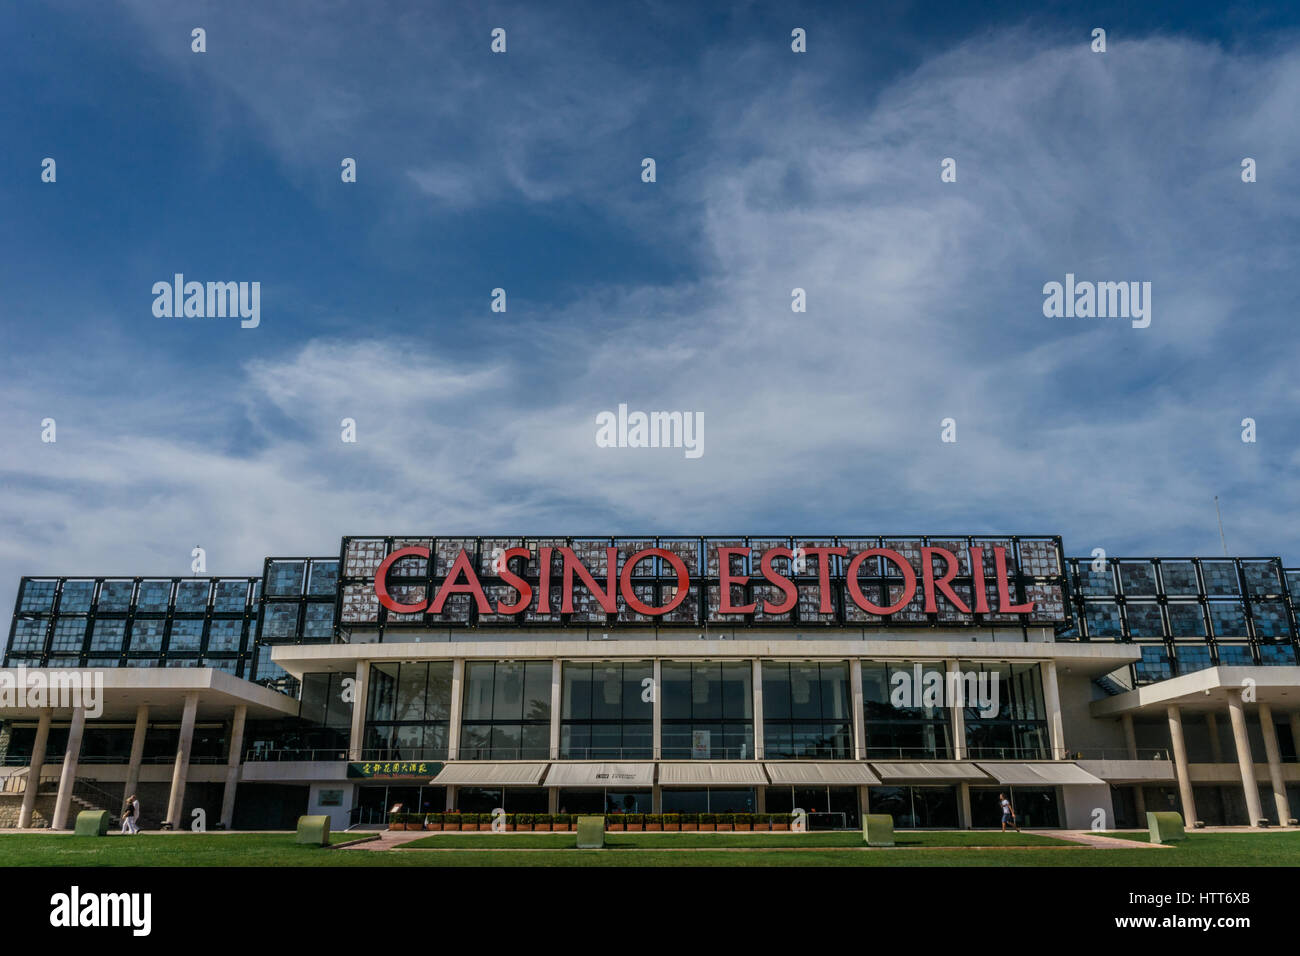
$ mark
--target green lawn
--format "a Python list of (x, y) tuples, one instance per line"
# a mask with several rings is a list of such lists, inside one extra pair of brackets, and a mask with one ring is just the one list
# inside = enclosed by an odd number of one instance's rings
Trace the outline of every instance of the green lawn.
[[(687, 849), (758, 848), (863, 847), (862, 835), (856, 832), (772, 833), (697, 832), (679, 833), (607, 832), (606, 839), (607, 848)], [(575, 833), (467, 833), (449, 832), (430, 836), (405, 844), (400, 848), (529, 849), (574, 849), (576, 838)], [(935, 831), (931, 832), (897, 832), (896, 841), (899, 847), (954, 847), (1079, 846), (1061, 839), (1034, 834), (987, 832)]]
[[(1190, 834), (1188, 840), (1168, 849), (1097, 849), (1074, 846), (1027, 846), (1010, 842), (1030, 835), (1009, 835), (1001, 848), (964, 849), (959, 839), (981, 841), (1000, 834), (964, 833), (904, 834), (903, 839), (949, 841), (949, 848), (919, 842), (916, 848), (866, 850), (807, 844), (804, 850), (762, 849), (789, 835), (758, 835), (758, 841), (742, 844), (753, 849), (726, 849), (716, 845), (692, 853), (661, 849), (629, 849), (647, 839), (746, 839), (740, 834), (610, 834), (614, 841), (623, 841), (624, 850), (528, 849), (516, 842), (510, 849), (485, 852), (470, 848), (444, 852), (339, 850), (300, 846), (287, 834), (143, 834), (137, 837), (78, 837), (61, 834), (0, 834), (0, 866), (680, 866), (934, 866), (957, 867), (1018, 866), (1300, 866), (1300, 833)], [(449, 834), (432, 839), (518, 840), (571, 840), (573, 835), (517, 834)], [(836, 839), (845, 834), (805, 834), (800, 839)], [(334, 834), (334, 840), (350, 840), (356, 834)]]

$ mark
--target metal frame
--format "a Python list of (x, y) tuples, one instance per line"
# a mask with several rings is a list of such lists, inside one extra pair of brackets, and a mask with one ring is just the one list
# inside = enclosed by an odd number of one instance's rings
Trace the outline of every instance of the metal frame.
[[(341, 634), (350, 634), (353, 628), (376, 629), (380, 643), (389, 627), (462, 629), (493, 625), (550, 630), (558, 628), (638, 629), (659, 631), (783, 628), (905, 627), (909, 628), (986, 627), (1050, 627), (1069, 621), (1072, 603), (1060, 535), (893, 534), (889, 535), (715, 535), (701, 536), (625, 535), (616, 537), (525, 535), (476, 536), (346, 535), (341, 541), (339, 591), (336, 615)], [(570, 546), (581, 556), (583, 547), (660, 547), (675, 551), (693, 543), (692, 598), (666, 618), (641, 617), (625, 609), (618, 615), (586, 612), (576, 604), (574, 614), (555, 613), (540, 621), (529, 611), (514, 616), (481, 615), (467, 598), (465, 612), (449, 614), (450, 602), (442, 614), (397, 615), (376, 606), (374, 620), (356, 620), (344, 610), (349, 588), (373, 595), (373, 567), (363, 574), (348, 574), (348, 558), (354, 542), (382, 543), (383, 557), (414, 541), (430, 548), (434, 555), (416, 575), (390, 572), (390, 590), (430, 594), (446, 579), (441, 566), (449, 562), (441, 544), (471, 550), (476, 574), (489, 596), (498, 588), (514, 592), (490, 568), (492, 547)], [(759, 612), (724, 619), (710, 612), (709, 597), (720, 585), (712, 553), (718, 545), (745, 547), (793, 546), (797, 543), (848, 547), (855, 552), (871, 547), (943, 545), (986, 546), (986, 562), (992, 562), (990, 545), (1008, 544), (1008, 564), (1017, 603), (1024, 602), (1027, 587), (1059, 588), (1062, 617), (963, 613), (950, 609), (929, 615), (911, 605), (887, 618), (864, 614), (846, 598), (843, 559), (831, 556), (832, 616), (805, 611), (803, 590), (817, 586), (820, 578), (812, 566), (803, 574), (792, 574), (786, 560), (784, 570), (802, 594), (793, 611), (772, 618)], [(675, 584), (675, 576), (655, 557), (642, 562), (632, 580), (633, 587), (649, 589), (648, 599), (661, 606), (664, 589)], [(1059, 570), (1055, 575), (1022, 574), (1021, 544), (1028, 542), (1047, 543)], [(749, 605), (766, 586), (752, 557), (732, 573), (751, 576), (735, 602)], [(859, 578), (865, 588), (876, 587), (878, 601), (898, 576), (879, 572)], [(539, 583), (538, 569), (528, 566), (521, 571), (517, 559), (512, 570), (536, 588)], [(954, 589), (971, 594), (972, 575), (962, 573), (953, 578)], [(985, 564), (985, 587), (994, 586), (991, 564)], [(552, 586), (562, 565), (553, 559)], [(681, 615), (683, 608), (694, 605), (694, 615)], [(575, 585), (575, 602), (584, 589)]]

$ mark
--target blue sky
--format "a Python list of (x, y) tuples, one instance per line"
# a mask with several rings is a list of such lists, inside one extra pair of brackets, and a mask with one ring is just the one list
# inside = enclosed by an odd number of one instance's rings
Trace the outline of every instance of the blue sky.
[[(0, 127), (0, 283), (0, 606), (24, 573), (188, 573), (192, 546), (206, 547), (209, 573), (258, 573), (265, 554), (332, 553), (342, 533), (1023, 531), (1061, 533), (1071, 554), (1218, 554), (1213, 495), (1221, 495), (1229, 550), (1300, 560), (1297, 292), (1300, 62), (1295, 5), (970, 5), (604, 4), (127, 3), (7, 6)], [(261, 327), (243, 331), (236, 320), (154, 318), (151, 286), (179, 271), (191, 279), (261, 282)], [(619, 406), (704, 412), (706, 453), (595, 447), (595, 415)], [(1152, 282), (1153, 323), (1044, 318), (1042, 285), (1065, 277)], [(507, 29), (507, 54), (488, 51), (493, 27)], [(342, 157), (358, 160), (358, 183), (340, 182)], [(939, 182), (942, 158), (957, 158), (958, 182)], [(339, 441), (341, 418), (358, 421), (357, 444)], [(808, 53), (790, 52), (792, 28), (807, 29)], [(807, 289), (808, 312), (791, 313), (791, 288)], [(207, 53), (190, 52), (192, 27), (207, 29)], [(508, 312), (488, 310), (494, 287), (507, 289)], [(1109, 31), (1105, 55), (1088, 48), (1096, 26)], [(1240, 160), (1257, 160), (1258, 182), (1241, 182)], [(1242, 418), (1257, 420), (1258, 442), (1240, 441)], [(45, 156), (57, 160), (57, 183), (39, 181)], [(658, 182), (640, 181), (644, 156), (656, 158)], [(957, 443), (939, 441), (945, 417), (957, 419)], [(58, 443), (40, 442), (45, 417), (57, 420)]]

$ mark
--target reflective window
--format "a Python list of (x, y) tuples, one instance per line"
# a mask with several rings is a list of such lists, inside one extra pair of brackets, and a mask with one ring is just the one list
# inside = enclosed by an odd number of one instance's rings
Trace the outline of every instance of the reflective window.
[[(966, 703), (963, 711), (968, 755), (974, 759), (1047, 759), (1051, 757), (1040, 669), (1039, 664), (996, 664), (961, 661), (958, 669), (965, 679), (962, 693)], [(971, 675), (977, 677), (972, 688)]]
[(134, 589), (134, 582), (127, 580), (116, 580), (114, 581), (106, 581), (101, 585), (99, 598), (97, 607), (100, 612), (124, 612), (129, 610)]
[(1219, 662), (1221, 666), (1252, 666), (1254, 662), (1249, 645), (1227, 645), (1219, 644), (1218, 648)]
[(183, 580), (177, 584), (175, 599), (175, 608), (179, 611), (191, 613), (205, 611), (211, 587), (211, 582), (207, 580)]
[(313, 595), (334, 595), (337, 591), (339, 572), (338, 561), (312, 561), (307, 593)]
[(147, 580), (140, 583), (137, 599), (137, 612), (165, 612), (169, 607), (172, 588), (172, 582), (168, 580)]
[(48, 612), (52, 610), (54, 597), (56, 589), (56, 582), (52, 580), (30, 580), (24, 583), (23, 594), (19, 609), (24, 612)]
[(762, 667), (763, 685), (764, 753), (767, 759), (829, 758), (852, 759), (852, 713), (847, 662), (763, 662)]
[(1151, 562), (1138, 562), (1124, 561), (1119, 564), (1119, 573), (1122, 586), (1126, 595), (1146, 595), (1153, 596), (1157, 593), (1156, 588), (1156, 578), (1154, 566)]
[(1202, 609), (1199, 603), (1169, 603), (1167, 608), (1172, 636), (1183, 638), (1190, 637), (1199, 638), (1204, 638), (1207, 633)]
[(315, 602), (306, 604), (303, 631), (303, 642), (329, 642), (333, 637), (334, 609), (333, 603), (324, 603)]
[(653, 702), (649, 699), (654, 666), (648, 661), (598, 663), (563, 662), (562, 676), (560, 757), (566, 759), (647, 759), (652, 756), (653, 730)]
[(1118, 605), (1109, 603), (1098, 603), (1090, 602), (1084, 605), (1084, 615), (1088, 636), (1092, 639), (1117, 639), (1122, 637), (1121, 611)]
[(214, 611), (221, 612), (244, 611), (247, 601), (248, 585), (246, 581), (238, 580), (224, 580), (217, 583), (213, 603)]
[(752, 666), (749, 662), (665, 661), (661, 663), (662, 755), (666, 759), (753, 759), (753, 725)]
[(1274, 645), (1263, 645), (1259, 647), (1260, 658), (1263, 665), (1293, 665), (1297, 663), (1296, 653), (1294, 648), (1286, 644), (1278, 644)]
[(169, 652), (196, 652), (200, 650), (204, 627), (204, 621), (200, 619), (177, 619), (173, 621), (168, 648)]
[(47, 620), (43, 618), (33, 619), (25, 619), (19, 618), (16, 622), (11, 649), (15, 651), (38, 651), (43, 650), (46, 632)]
[(136, 618), (132, 624), (129, 651), (134, 652), (150, 652), (157, 653), (162, 651), (162, 641), (166, 622), (162, 619), (144, 619)]
[(1173, 666), (1172, 661), (1163, 645), (1155, 645), (1142, 647), (1142, 659), (1134, 665), (1136, 681), (1141, 684), (1168, 679), (1173, 676)]
[(51, 653), (79, 652), (81, 650), (87, 626), (87, 619), (83, 617), (59, 617), (55, 621), (50, 649)]
[(867, 757), (883, 758), (952, 757), (951, 719), (945, 696), (946, 668), (942, 662), (862, 662), (862, 677)]
[(1178, 673), (1184, 674), (1206, 669), (1213, 666), (1209, 646), (1184, 646), (1178, 648), (1177, 653)]
[(1272, 640), (1291, 636), (1286, 606), (1282, 602), (1274, 601), (1257, 601), (1252, 603), (1251, 610), (1257, 638)]
[(267, 566), (266, 579), (266, 596), (296, 596), (302, 593), (305, 563), (300, 561), (270, 561)]
[(552, 665), (550, 661), (484, 661), (466, 663), (460, 759), (546, 759), (549, 755), (550, 694)]
[(1164, 636), (1164, 628), (1159, 605), (1155, 602), (1139, 601), (1129, 601), (1126, 605), (1127, 615), (1130, 635), (1134, 638), (1157, 638)]
[(108, 619), (100, 618), (95, 621), (92, 630), (92, 636), (90, 648), (92, 652), (98, 651), (121, 652), (126, 630), (126, 621), (121, 619)]
[(299, 604), (295, 602), (268, 603), (264, 607), (262, 625), (260, 635), (265, 641), (280, 642), (296, 639), (298, 631), (298, 618)]
[(1208, 606), (1212, 625), (1215, 636), (1219, 638), (1230, 637), (1236, 637), (1243, 638), (1247, 637), (1247, 630), (1244, 609), (1241, 602), (1211, 602)]
[(68, 580), (64, 584), (59, 604), (59, 613), (87, 613), (90, 609), (92, 601), (95, 583), (91, 580)]
[(231, 652), (240, 650), (243, 628), (243, 622), (239, 620), (226, 620), (216, 619), (211, 622), (207, 648), (208, 652)]
[(1194, 564), (1190, 562), (1161, 562), (1160, 571), (1165, 593), (1171, 595), (1195, 595), (1199, 593), (1199, 585)]

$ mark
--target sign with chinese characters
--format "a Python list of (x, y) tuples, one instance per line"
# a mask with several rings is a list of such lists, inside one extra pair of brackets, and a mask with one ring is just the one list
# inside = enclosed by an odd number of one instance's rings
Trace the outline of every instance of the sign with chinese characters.
[(418, 761), (376, 761), (372, 762), (349, 763), (347, 774), (348, 778), (373, 779), (430, 779), (443, 769), (442, 762)]

